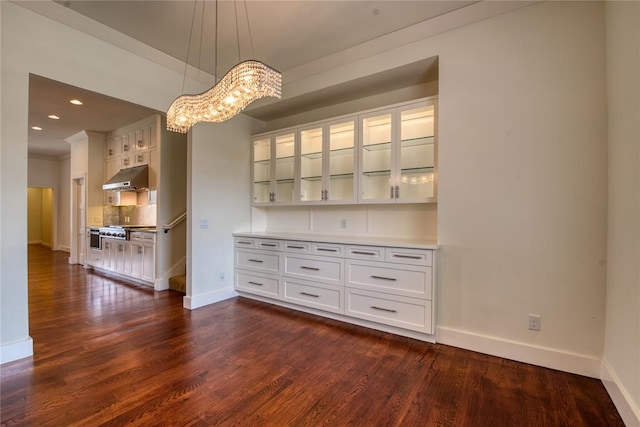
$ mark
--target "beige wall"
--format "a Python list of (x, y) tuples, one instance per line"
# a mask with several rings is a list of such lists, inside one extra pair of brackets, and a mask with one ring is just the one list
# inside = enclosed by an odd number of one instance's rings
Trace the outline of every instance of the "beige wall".
[(619, 400), (628, 402), (627, 406), (618, 406), (628, 426), (640, 424), (640, 103), (640, 2), (606, 2), (606, 23), (608, 91), (608, 139), (609, 143), (608, 160), (608, 217), (606, 334), (604, 354), (603, 379), (610, 393), (619, 396)]
[(33, 188), (29, 187), (27, 191), (27, 202), (28, 206), (27, 210), (28, 218), (27, 222), (28, 230), (28, 242), (31, 244), (37, 244), (42, 243), (43, 236), (42, 232), (43, 218), (43, 210), (42, 199), (43, 193), (41, 188)]

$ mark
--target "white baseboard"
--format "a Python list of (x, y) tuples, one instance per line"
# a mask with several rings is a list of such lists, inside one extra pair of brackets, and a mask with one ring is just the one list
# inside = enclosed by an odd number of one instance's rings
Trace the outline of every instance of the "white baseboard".
[(58, 250), (63, 251), (69, 253), (70, 253), (70, 247), (68, 246), (60, 245), (58, 248)]
[(33, 355), (33, 341), (31, 337), (28, 337), (28, 339), (12, 343), (7, 344), (0, 346), (0, 364), (2, 364), (10, 362), (24, 358), (29, 357)]
[(640, 408), (636, 405), (635, 405), (626, 389), (606, 360), (603, 360), (601, 366), (601, 380), (624, 422), (627, 427), (640, 427)]
[(187, 296), (183, 297), (183, 307), (191, 310), (235, 297), (238, 295), (232, 287), (220, 289), (212, 292), (193, 296)]
[(28, 241), (28, 243), (29, 245), (42, 244), (42, 241), (40, 240), (35, 240), (33, 241)]
[(467, 331), (444, 327), (437, 327), (437, 342), (478, 352), (544, 367), (600, 379), (601, 371), (601, 359), (588, 355), (566, 352), (555, 349), (529, 345), (524, 343), (506, 340), (495, 337), (480, 335)]
[(41, 246), (42, 245), (46, 247), (50, 248), (53, 246), (49, 243), (43, 242), (41, 242)]

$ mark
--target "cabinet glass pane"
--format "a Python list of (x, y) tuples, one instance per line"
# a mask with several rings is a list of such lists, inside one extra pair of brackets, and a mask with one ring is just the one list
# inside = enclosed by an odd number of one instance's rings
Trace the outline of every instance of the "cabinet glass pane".
[(271, 142), (269, 138), (258, 140), (253, 141), (254, 147), (253, 180), (253, 194), (254, 202), (259, 203), (264, 203), (269, 202), (270, 185), (271, 175)]
[(377, 116), (365, 118), (362, 122), (363, 142), (362, 163), (363, 167), (362, 174), (362, 199), (375, 199), (390, 198), (391, 158), (391, 139), (392, 135), (391, 124), (392, 115), (389, 113)]
[(275, 202), (293, 202), (294, 180), (294, 147), (295, 135), (292, 133), (275, 137), (276, 151), (275, 175), (276, 181), (276, 191)]
[(353, 120), (343, 123), (330, 125), (329, 130), (329, 160), (328, 200), (348, 200), (353, 199), (354, 179), (354, 158), (355, 136), (355, 123)]
[(300, 167), (301, 167), (300, 196), (300, 201), (318, 201), (322, 200), (322, 189), (323, 143), (323, 128), (314, 128), (312, 129), (302, 130), (300, 133), (301, 160)]
[(406, 199), (434, 197), (434, 106), (430, 105), (408, 110), (401, 111), (400, 116), (400, 180), (398, 184), (400, 188), (399, 198)]

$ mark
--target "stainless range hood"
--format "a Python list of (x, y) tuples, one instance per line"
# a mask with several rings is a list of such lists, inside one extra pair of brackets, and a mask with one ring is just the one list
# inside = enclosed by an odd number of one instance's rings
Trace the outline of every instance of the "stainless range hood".
[(121, 170), (117, 173), (102, 186), (103, 190), (124, 191), (134, 191), (148, 188), (148, 165), (142, 165)]

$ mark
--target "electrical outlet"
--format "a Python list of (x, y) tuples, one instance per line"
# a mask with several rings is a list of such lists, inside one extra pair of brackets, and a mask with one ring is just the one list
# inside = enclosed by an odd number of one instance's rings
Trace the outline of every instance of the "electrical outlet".
[(347, 219), (342, 219), (341, 222), (341, 227), (342, 229), (346, 229), (347, 227)]
[(540, 331), (541, 325), (541, 317), (542, 316), (538, 315), (529, 314), (529, 318), (528, 329), (531, 330), (536, 331)]
[(209, 223), (208, 219), (201, 219), (200, 222), (200, 229), (208, 229), (209, 227)]
[(225, 276), (224, 272), (220, 272), (219, 275), (219, 279), (220, 281), (224, 281), (225, 277)]

